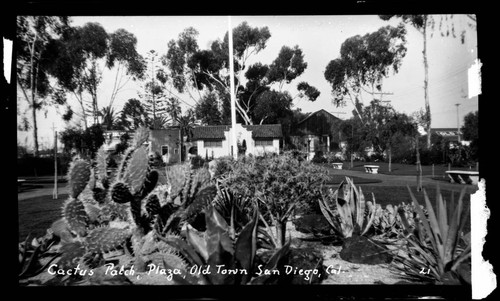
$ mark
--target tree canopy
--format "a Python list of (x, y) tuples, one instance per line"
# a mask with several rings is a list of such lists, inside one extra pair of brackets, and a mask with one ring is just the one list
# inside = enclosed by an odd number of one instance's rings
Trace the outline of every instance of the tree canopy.
[(362, 92), (365, 91), (374, 95), (375, 91), (381, 91), (382, 87), (382, 79), (389, 75), (390, 70), (397, 73), (407, 50), (406, 45), (406, 30), (402, 24), (396, 27), (388, 26), (382, 27), (375, 32), (367, 34), (363, 36), (357, 35), (346, 39), (342, 45), (340, 51), (340, 57), (329, 62), (324, 73), (325, 78), (331, 85), (334, 98), (333, 103), (338, 106), (346, 104), (345, 98), (348, 97), (354, 105), (356, 99), (362, 99)]

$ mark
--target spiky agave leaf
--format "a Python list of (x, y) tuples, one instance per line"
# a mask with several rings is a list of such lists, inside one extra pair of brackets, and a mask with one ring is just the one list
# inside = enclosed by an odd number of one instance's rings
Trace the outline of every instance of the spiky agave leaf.
[(73, 198), (69, 198), (64, 204), (62, 210), (62, 215), (70, 229), (76, 233), (80, 236), (85, 236), (87, 232), (87, 228), (89, 223), (89, 217), (82, 202), (78, 199)]
[(87, 161), (80, 159), (74, 159), (70, 165), (68, 172), (68, 183), (70, 190), (70, 196), (74, 198), (78, 197), (78, 196), (84, 189), (89, 181), (90, 176), (91, 174), (90, 165)]

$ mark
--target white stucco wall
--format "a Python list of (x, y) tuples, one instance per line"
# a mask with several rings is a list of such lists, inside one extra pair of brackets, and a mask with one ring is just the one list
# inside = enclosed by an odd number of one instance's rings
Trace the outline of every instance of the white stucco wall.
[[(263, 152), (269, 153), (273, 152), (275, 153), (279, 153), (279, 139), (273, 139), (273, 145), (264, 147), (260, 146), (255, 146), (255, 142), (252, 137), (252, 132), (247, 130), (243, 128), (241, 124), (236, 124), (235, 128), (236, 130), (236, 138), (241, 144), (245, 139), (247, 148), (246, 151), (246, 155), (252, 154), (253, 155), (261, 155), (265, 153)], [(208, 149), (208, 157), (211, 158), (213, 153), (214, 158), (231, 155), (231, 151), (232, 139), (231, 131), (224, 132), (225, 138), (222, 142), (222, 147), (205, 148), (203, 140), (198, 140), (197, 142), (198, 154), (203, 157), (205, 157)], [(237, 148), (233, 151), (237, 152)]]

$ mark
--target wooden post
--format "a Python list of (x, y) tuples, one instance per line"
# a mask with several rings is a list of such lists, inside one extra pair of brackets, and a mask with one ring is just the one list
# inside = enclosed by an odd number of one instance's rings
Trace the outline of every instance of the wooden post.
[(432, 163), (432, 177), (436, 177), (435, 176), (434, 163), (433, 165)]
[(478, 171), (479, 167), (479, 162), (476, 162), (476, 171)]
[(55, 131), (54, 138), (55, 139), (54, 146), (54, 167), (55, 171), (54, 176), (54, 184), (53, 195), (53, 199), (58, 199), (58, 182), (57, 163), (57, 131)]
[(451, 169), (451, 163), (448, 163), (448, 171), (452, 170)]

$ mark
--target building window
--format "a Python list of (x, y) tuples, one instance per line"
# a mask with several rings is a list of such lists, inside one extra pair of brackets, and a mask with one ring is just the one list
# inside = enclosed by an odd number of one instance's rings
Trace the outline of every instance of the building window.
[(204, 140), (204, 148), (222, 148), (222, 140)]
[(178, 154), (178, 149), (176, 149), (178, 148), (174, 149), (174, 154)]
[(264, 146), (262, 147), (269, 146), (273, 146), (273, 140), (255, 140), (255, 146)]
[(168, 154), (168, 146), (161, 146), (161, 154), (162, 156)]

